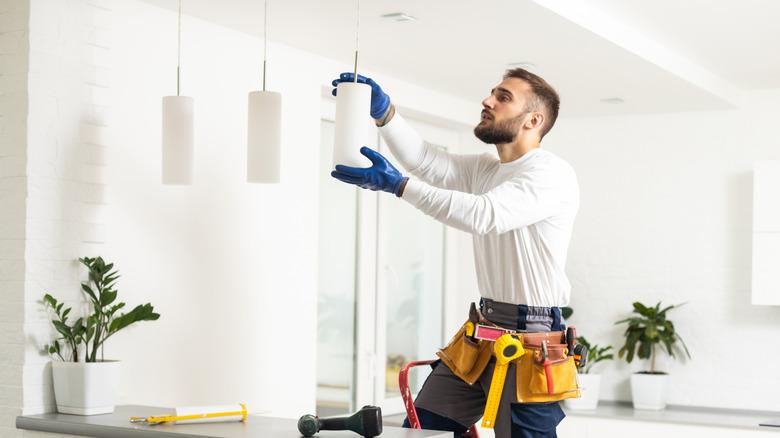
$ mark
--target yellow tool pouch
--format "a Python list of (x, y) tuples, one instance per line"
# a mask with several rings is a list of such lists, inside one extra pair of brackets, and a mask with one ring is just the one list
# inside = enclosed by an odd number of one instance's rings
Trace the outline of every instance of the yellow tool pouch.
[[(566, 344), (553, 343), (549, 341), (556, 337), (557, 333), (535, 333), (526, 335), (532, 343), (522, 342), (526, 353), (513, 362), (516, 366), (517, 398), (520, 403), (551, 402), (580, 396), (577, 378), (577, 371), (573, 356), (568, 356)], [(481, 339), (475, 340), (465, 334), (470, 324), (467, 320), (444, 348), (438, 351), (437, 355), (454, 374), (470, 385), (475, 383), (484, 371), (493, 355), (493, 341)], [(548, 340), (548, 361), (546, 368), (540, 344), (541, 340)]]
[(436, 353), (437, 355), (452, 372), (464, 381), (471, 385), (475, 383), (486, 367), (493, 353), (493, 342), (484, 340), (473, 340), (466, 335), (467, 326), (470, 324), (466, 322), (445, 347)]
[(577, 371), (573, 356), (567, 356), (566, 344), (548, 344), (548, 362), (546, 367), (541, 347), (537, 345), (524, 345), (525, 354), (516, 361), (517, 402), (526, 403), (551, 402), (580, 397), (580, 393), (577, 378)]

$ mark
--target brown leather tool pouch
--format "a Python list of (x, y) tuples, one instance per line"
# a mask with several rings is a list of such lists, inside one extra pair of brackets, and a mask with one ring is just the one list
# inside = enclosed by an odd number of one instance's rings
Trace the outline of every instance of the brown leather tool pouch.
[(492, 348), (493, 342), (484, 340), (475, 340), (466, 335), (468, 321), (460, 329), (445, 347), (436, 353), (437, 355), (452, 372), (464, 381), (470, 385), (475, 383), (484, 370), (488, 363), (492, 354)]
[(544, 360), (541, 347), (537, 345), (524, 345), (525, 353), (517, 362), (517, 398), (520, 403), (552, 402), (580, 396), (576, 367), (573, 356), (568, 356), (566, 344), (548, 344), (548, 367), (544, 366)]

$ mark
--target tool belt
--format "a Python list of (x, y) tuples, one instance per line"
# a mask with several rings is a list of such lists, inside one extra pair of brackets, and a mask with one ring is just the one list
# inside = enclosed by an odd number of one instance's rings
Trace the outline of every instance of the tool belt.
[(471, 315), (450, 341), (437, 355), (452, 372), (468, 384), (473, 385), (484, 371), (494, 354), (493, 344), (497, 338), (496, 332), (514, 334), (521, 337), (525, 354), (511, 362), (516, 364), (517, 400), (522, 403), (551, 402), (580, 396), (575, 358), (568, 350), (565, 331), (541, 332), (517, 332), (497, 326), (483, 317), (472, 304)]

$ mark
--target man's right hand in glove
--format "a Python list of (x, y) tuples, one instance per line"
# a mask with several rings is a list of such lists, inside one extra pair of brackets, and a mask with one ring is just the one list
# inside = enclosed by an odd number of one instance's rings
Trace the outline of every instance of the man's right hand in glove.
[[(378, 120), (384, 117), (390, 108), (391, 104), (389, 97), (373, 79), (359, 75), (358, 74), (357, 82), (369, 85), (372, 89), (371, 98), (371, 107), (370, 111), (372, 118)], [(354, 82), (354, 73), (346, 72), (345, 73), (341, 73), (339, 78), (332, 81), (332, 85), (334, 86), (332, 93), (335, 97), (337, 94), (337, 84), (344, 82)]]

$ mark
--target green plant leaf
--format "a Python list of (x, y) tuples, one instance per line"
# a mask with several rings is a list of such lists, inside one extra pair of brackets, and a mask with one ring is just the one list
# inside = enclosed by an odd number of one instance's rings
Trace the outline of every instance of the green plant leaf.
[(682, 345), (683, 346), (683, 350), (688, 358), (691, 358), (691, 356), (685, 343), (679, 335), (675, 335), (675, 339), (679, 341)]
[(44, 302), (48, 304), (53, 308), (56, 308), (57, 302), (57, 300), (53, 298), (50, 294), (46, 293), (44, 297)]
[(97, 297), (91, 287), (86, 283), (82, 283), (81, 285), (83, 290), (92, 300), (94, 302), (98, 301)]
[(149, 303), (143, 305), (139, 305), (131, 311), (125, 314), (122, 314), (113, 320), (109, 328), (109, 333), (114, 333), (138, 321), (157, 320), (160, 315), (153, 312), (153, 306)]
[(649, 309), (641, 303), (639, 302), (634, 302), (633, 304), (634, 310), (635, 312), (640, 314), (642, 315), (646, 315), (649, 311)]
[(590, 348), (590, 344), (586, 338), (582, 336), (579, 336), (575, 338), (577, 343), (585, 345), (588, 348)]
[(125, 306), (125, 302), (121, 302), (117, 304), (111, 307), (111, 308), (108, 312), (109, 317), (113, 316), (116, 311), (124, 307)]
[(638, 356), (642, 359), (649, 359), (651, 355), (653, 342), (648, 340), (641, 340), (640, 343)]
[(61, 360), (79, 361), (79, 345), (86, 342), (84, 361), (97, 361), (98, 350), (103, 347), (103, 342), (111, 335), (135, 322), (155, 320), (161, 316), (155, 312), (150, 303), (138, 306), (131, 311), (114, 319), (115, 314), (125, 307), (125, 303), (117, 301), (119, 292), (113, 288), (120, 276), (113, 263), (107, 263), (103, 257), (80, 257), (79, 261), (88, 271), (88, 281), (81, 283), (81, 289), (91, 301), (92, 313), (77, 319), (71, 326), (65, 322), (73, 315), (72, 308), (65, 308), (63, 303), (58, 302), (52, 295), (44, 293), (43, 304), (51, 307), (60, 320), (51, 322), (61, 336), (52, 344), (46, 346), (46, 351), (59, 353), (59, 339), (65, 340), (64, 348), (68, 350), (67, 358), (60, 355)]
[(97, 267), (93, 266), (89, 272), (89, 277), (90, 279), (94, 284), (99, 286), (101, 282), (102, 278), (102, 276), (99, 271)]
[[(631, 362), (635, 354), (641, 359), (647, 359), (652, 358), (655, 345), (660, 343), (671, 357), (675, 357), (675, 350), (677, 346), (677, 340), (682, 341), (676, 333), (674, 324), (667, 319), (667, 312), (679, 306), (675, 305), (663, 307), (660, 301), (651, 308), (639, 302), (633, 302), (633, 312), (639, 314), (639, 317), (632, 317), (621, 320), (615, 324), (627, 323), (628, 327), (625, 332), (626, 343), (618, 352), (618, 356)], [(681, 341), (681, 343), (687, 354), (687, 346)]]
[(673, 342), (672, 340), (668, 338), (663, 338), (663, 343), (665, 347), (668, 354), (672, 357), (674, 357), (673, 346)]
[(100, 302), (103, 307), (107, 306), (114, 302), (117, 296), (117, 291), (109, 290), (105, 290), (101, 295), (101, 300)]
[(630, 348), (624, 345), (624, 346), (619, 349), (618, 354), (619, 357), (624, 359), (629, 363), (631, 363), (633, 359), (633, 349)]
[(112, 273), (103, 280), (104, 286), (104, 287), (109, 288), (113, 286), (116, 281), (120, 276), (115, 272), (113, 273)]
[(53, 324), (57, 330), (59, 332), (68, 339), (72, 337), (72, 333), (70, 327), (60, 321), (52, 321)]
[(625, 349), (627, 363), (631, 363), (634, 357), (636, 349), (636, 344), (640, 339), (643, 332), (640, 330), (631, 330), (626, 339), (626, 343), (623, 348)]
[(647, 339), (652, 340), (654, 340), (659, 337), (658, 331), (654, 325), (649, 325), (645, 328), (644, 333), (644, 335)]
[(632, 317), (621, 320), (615, 323), (615, 324), (628, 323), (631, 327), (631, 325), (635, 326), (643, 323), (646, 320), (643, 318), (635, 317)]

